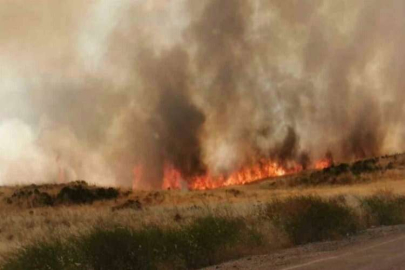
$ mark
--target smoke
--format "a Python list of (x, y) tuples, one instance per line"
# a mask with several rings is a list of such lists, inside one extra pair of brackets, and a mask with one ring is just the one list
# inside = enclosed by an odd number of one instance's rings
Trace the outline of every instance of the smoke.
[(399, 0), (379, 1), (318, 1), (213, 0), (199, 1), (121, 0), (67, 1), (40, 0), (28, 7), (22, 0), (0, 0), (0, 158), (0, 185), (62, 181), (81, 179), (104, 185), (130, 186), (134, 177), (134, 168), (141, 163), (144, 167), (139, 188), (159, 188), (166, 163), (180, 171), (185, 181), (201, 174), (227, 174), (245, 165), (257, 162), (266, 157), (286, 166), (297, 162), (308, 168), (313, 160), (332, 155), (334, 161), (346, 161), (404, 150), (404, 118), (405, 79), (402, 73), (405, 67), (404, 43), (405, 3)]

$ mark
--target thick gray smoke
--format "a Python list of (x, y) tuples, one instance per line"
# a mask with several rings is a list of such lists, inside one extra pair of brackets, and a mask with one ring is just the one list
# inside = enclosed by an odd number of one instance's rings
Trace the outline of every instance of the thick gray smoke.
[(138, 188), (160, 188), (165, 163), (174, 166), (186, 180), (208, 171), (212, 174), (226, 174), (267, 157), (287, 166), (297, 162), (308, 168), (311, 162), (331, 153), (336, 161), (345, 161), (392, 152), (402, 152), (405, 147), (403, 126), (405, 89), (405, 55), (403, 47), (405, 40), (405, 3), (401, 0), (340, 1), (262, 0), (211, 0), (199, 1), (125, 0), (65, 1), (39, 0), (29, 7), (23, 0), (0, 0), (0, 185), (62, 181), (83, 179), (96, 184), (130, 186), (134, 177), (134, 169), (140, 164), (144, 167)]

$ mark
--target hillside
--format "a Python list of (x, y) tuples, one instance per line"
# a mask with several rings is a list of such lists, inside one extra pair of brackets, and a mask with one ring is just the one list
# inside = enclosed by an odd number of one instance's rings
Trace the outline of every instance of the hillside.
[[(339, 164), (320, 171), (305, 171), (298, 174), (258, 181), (252, 184), (205, 191), (133, 191), (124, 189), (102, 188), (88, 185), (83, 181), (65, 184), (36, 185), (0, 188), (0, 257), (5, 258), (17, 248), (38, 241), (60, 237), (68, 237), (82, 234), (96, 227), (110, 227), (119, 226), (136, 229), (152, 225), (164, 228), (170, 228), (190, 224), (197, 218), (212, 215), (242, 217), (249, 222), (256, 222), (257, 213), (280, 200), (309, 197), (339, 198), (351, 207), (357, 207), (363, 203), (362, 198), (379, 194), (390, 196), (401, 196), (405, 194), (405, 154), (363, 160), (350, 164)], [(292, 242), (283, 235), (271, 230), (267, 236), (271, 241), (270, 250), (290, 246)], [(268, 250), (268, 246), (257, 253)], [(259, 228), (264, 224), (254, 224)]]

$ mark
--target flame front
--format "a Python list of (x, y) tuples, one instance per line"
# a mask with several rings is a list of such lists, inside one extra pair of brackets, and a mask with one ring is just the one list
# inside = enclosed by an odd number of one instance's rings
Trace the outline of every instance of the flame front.
[[(178, 190), (182, 189), (195, 190), (205, 190), (237, 185), (243, 185), (263, 179), (271, 177), (281, 176), (298, 172), (303, 169), (301, 165), (297, 165), (286, 167), (272, 161), (261, 160), (261, 161), (251, 166), (245, 166), (234, 172), (226, 175), (215, 175), (209, 172), (203, 175), (191, 177), (183, 177), (182, 173), (169, 163), (165, 163), (163, 171), (163, 179), (161, 188), (165, 190)], [(140, 187), (140, 182), (144, 174), (142, 166), (139, 165), (134, 168), (134, 182), (133, 186), (135, 190)]]
[(252, 166), (246, 166), (241, 169), (226, 176), (223, 175), (215, 177), (210, 174), (193, 178), (189, 185), (189, 189), (194, 190), (201, 190), (212, 189), (236, 185), (242, 185), (246, 184), (267, 178), (272, 177), (281, 176), (298, 172), (302, 170), (302, 166), (296, 165), (288, 169), (275, 162), (269, 161), (262, 161)]
[[(226, 175), (215, 175), (209, 172), (203, 175), (190, 177), (184, 177), (181, 172), (169, 163), (164, 163), (163, 174), (163, 179), (161, 188), (165, 190), (179, 190), (183, 189), (192, 190), (208, 190), (237, 185), (243, 185), (268, 178), (282, 176), (297, 173), (304, 170), (303, 166), (298, 164), (288, 165), (281, 165), (280, 163), (269, 160), (261, 160), (258, 162), (250, 166), (245, 166), (236, 171)], [(134, 181), (133, 188), (137, 189), (141, 186), (140, 182), (144, 174), (143, 167), (139, 165), (134, 168)], [(332, 166), (333, 162), (330, 158), (324, 158), (314, 163), (313, 168), (319, 170)]]
[(325, 158), (321, 160), (319, 160), (319, 161), (315, 163), (315, 169), (320, 170), (321, 170), (331, 167), (333, 164), (333, 160), (330, 158)]

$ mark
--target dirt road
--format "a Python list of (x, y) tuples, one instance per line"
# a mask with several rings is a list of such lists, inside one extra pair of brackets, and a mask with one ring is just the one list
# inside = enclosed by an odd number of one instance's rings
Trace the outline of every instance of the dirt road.
[(290, 270), (344, 270), (348, 269), (371, 270), (394, 270), (405, 269), (405, 226), (399, 226), (395, 227), (388, 227), (371, 230), (359, 236), (339, 242), (334, 242), (314, 244), (283, 251), (273, 254), (246, 258), (221, 265), (208, 268), (206, 269), (220, 269), (224, 270), (233, 269), (261, 269)]

